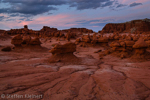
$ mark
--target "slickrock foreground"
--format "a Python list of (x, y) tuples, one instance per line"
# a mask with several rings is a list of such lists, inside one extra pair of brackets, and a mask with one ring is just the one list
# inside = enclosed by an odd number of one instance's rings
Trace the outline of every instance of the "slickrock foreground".
[[(72, 29), (61, 31), (47, 27), (43, 27), (43, 29), (39, 31), (43, 32), (47, 31), (51, 36), (41, 37), (41, 33), (35, 36), (30, 34), (30, 35), (25, 33), (29, 31), (28, 26), (24, 26), (23, 32), (26, 32), (17, 36), (15, 32), (12, 36), (8, 35), (1, 36), (0, 41), (0, 100), (67, 100), (150, 100), (150, 50), (149, 45), (150, 37), (147, 33), (147, 35), (124, 34), (122, 33), (106, 34), (92, 33), (94, 32), (89, 30), (83, 29)], [(75, 35), (73, 32), (73, 30), (77, 32)], [(55, 32), (52, 36), (51, 34), (51, 33)], [(60, 35), (60, 31), (62, 34), (64, 35)], [(87, 34), (86, 32), (92, 32)], [(68, 40), (67, 37), (71, 37)], [(85, 31), (85, 33), (80, 33)], [(58, 35), (56, 38), (56, 33)]]

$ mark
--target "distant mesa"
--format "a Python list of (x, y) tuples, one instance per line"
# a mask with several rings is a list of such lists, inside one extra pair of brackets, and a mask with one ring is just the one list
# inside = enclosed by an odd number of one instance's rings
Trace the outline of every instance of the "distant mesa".
[[(47, 26), (43, 26), (43, 28), (39, 30), (36, 30), (28, 29), (28, 25), (24, 25), (24, 28), (18, 29), (12, 29), (7, 31), (1, 30), (0, 29), (0, 33), (5, 32), (6, 34), (13, 35), (22, 34), (26, 34), (34, 36), (45, 37), (53, 36), (58, 37), (63, 35), (63, 34), (65, 35), (66, 33), (70, 33), (72, 34), (77, 33), (82, 35), (84, 33), (93, 33), (93, 30), (85, 28), (74, 28), (59, 30), (56, 28), (51, 27)], [(103, 29), (98, 32), (99, 33), (103, 34), (104, 33), (132, 33), (141, 34), (143, 32), (150, 33), (150, 19), (145, 18), (147, 19), (133, 20), (128, 22), (122, 23), (109, 23), (105, 25)]]
[(150, 30), (150, 19), (146, 19), (148, 18), (144, 19), (138, 20), (133, 20), (128, 22), (122, 23), (110, 23), (106, 24), (102, 30), (102, 31), (99, 32), (104, 33), (111, 33), (115, 32), (124, 33), (122, 32), (126, 33), (124, 32), (131, 33), (136, 33), (145, 32), (149, 32)]

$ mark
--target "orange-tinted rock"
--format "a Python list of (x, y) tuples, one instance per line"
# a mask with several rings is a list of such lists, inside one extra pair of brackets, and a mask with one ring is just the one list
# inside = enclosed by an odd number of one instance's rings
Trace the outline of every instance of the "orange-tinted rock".
[(82, 41), (88, 43), (92, 42), (91, 41), (90, 36), (88, 35), (83, 35), (82, 37)]
[(133, 36), (133, 41), (136, 41), (140, 38), (138, 36)]
[(106, 24), (105, 27), (101, 30), (105, 33), (108, 33), (119, 32), (117, 31), (122, 32), (131, 32), (132, 33), (137, 31), (140, 32), (145, 32), (150, 31), (150, 23), (149, 19), (145, 19), (143, 20), (134, 20), (129, 22), (123, 23), (118, 23), (114, 24), (116, 23), (112, 24), (114, 23)]
[(119, 36), (117, 35), (115, 35), (114, 38), (115, 40), (119, 40)]
[(91, 43), (94, 44), (96, 44), (98, 41), (96, 34), (97, 33), (94, 33), (92, 39)]
[(128, 36), (124, 39), (128, 40), (132, 40), (132, 37), (130, 36)]
[(66, 34), (66, 38), (69, 42), (70, 41), (71, 35), (71, 33), (69, 32)]
[(144, 54), (146, 50), (143, 48), (139, 49), (137, 49), (135, 50), (135, 54)]
[(132, 47), (135, 43), (136, 42), (129, 40), (131, 41), (127, 40), (129, 41), (125, 41), (126, 46), (128, 47)]
[(77, 38), (75, 42), (75, 44), (77, 44), (81, 42), (81, 38)]
[(120, 47), (121, 46), (120, 43), (116, 42), (112, 42), (110, 45), (110, 47)]
[(135, 43), (133, 46), (133, 48), (138, 49), (143, 48), (147, 48), (148, 46), (145, 41), (141, 38), (136, 42)]
[(123, 47), (112, 47), (112, 50), (115, 51), (125, 51), (125, 48)]
[(49, 51), (50, 53), (55, 54), (59, 54), (72, 53), (76, 51), (76, 45), (73, 43), (67, 43), (63, 45), (58, 44), (54, 46), (54, 48)]
[(146, 50), (146, 49), (148, 46), (145, 41), (141, 38), (136, 42), (135, 43), (133, 46), (133, 47), (135, 50), (135, 54), (144, 54)]
[(78, 38), (77, 37), (76, 42), (81, 42), (81, 40), (82, 39)]
[(120, 42), (120, 46), (125, 47), (126, 45), (126, 43), (122, 41)]
[(21, 46), (21, 45), (23, 41), (22, 36), (18, 34), (19, 35), (14, 36), (11, 41), (11, 44), (14, 44), (16, 46)]
[(24, 36), (23, 38), (23, 42), (21, 43), (25, 44), (29, 44), (31, 40), (31, 38), (28, 34), (28, 36)]
[(108, 42), (108, 38), (106, 37), (100, 37), (102, 38), (98, 38), (98, 42), (101, 43), (107, 43)]
[(39, 39), (40, 38), (35, 38), (31, 40), (30, 43), (32, 45), (40, 45), (41, 43)]
[(150, 47), (150, 40), (145, 42), (149, 45), (147, 46)]

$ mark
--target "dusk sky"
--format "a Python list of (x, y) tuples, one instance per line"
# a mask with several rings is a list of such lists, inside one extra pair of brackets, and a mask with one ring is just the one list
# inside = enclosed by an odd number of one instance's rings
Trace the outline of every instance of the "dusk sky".
[(139, 19), (150, 18), (150, 0), (0, 0), (0, 29), (10, 29), (21, 28), (25, 25), (28, 25), (29, 29), (39, 30), (44, 26), (54, 27), (60, 29), (66, 29), (74, 27), (80, 28), (84, 27), (96, 31), (96, 32), (100, 30), (108, 23), (117, 23), (129, 21), (135, 19)]

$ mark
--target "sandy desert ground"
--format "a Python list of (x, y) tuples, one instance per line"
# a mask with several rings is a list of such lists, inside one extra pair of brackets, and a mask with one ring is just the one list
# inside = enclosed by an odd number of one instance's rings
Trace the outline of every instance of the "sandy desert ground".
[[(48, 59), (52, 57), (52, 53), (48, 52), (53, 48), (53, 45), (58, 43), (64, 44), (68, 42), (67, 40), (62, 40), (58, 41), (55, 37), (50, 40), (47, 40), (43, 38), (40, 38), (42, 48), (21, 48), (16, 50), (14, 49), (9, 52), (0, 51), (0, 88), (1, 100), (7, 100), (11, 99), (18, 100), (75, 100), (150, 100), (150, 59), (143, 61), (133, 61), (127, 58), (123, 59), (119, 57), (111, 55), (112, 54), (107, 55), (100, 59), (99, 54), (95, 52), (99, 50), (105, 51), (106, 47), (101, 45), (82, 47), (80, 45), (76, 45), (76, 51), (72, 54), (79, 59), (77, 60), (70, 58), (65, 63), (60, 60), (50, 63)], [(0, 39), (0, 49), (6, 46), (15, 47), (11, 43), (12, 36), (4, 39)], [(71, 39), (70, 43), (71, 42), (75, 42), (75, 39)]]

